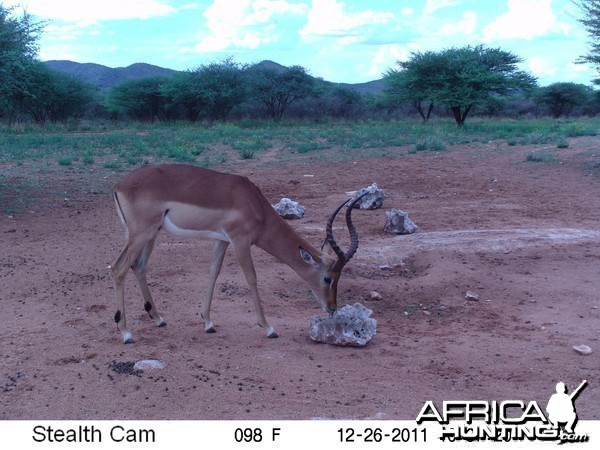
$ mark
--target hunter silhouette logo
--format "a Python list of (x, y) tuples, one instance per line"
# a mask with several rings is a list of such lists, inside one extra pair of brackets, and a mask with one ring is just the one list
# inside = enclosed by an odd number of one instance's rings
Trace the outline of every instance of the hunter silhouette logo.
[(417, 424), (427, 421), (433, 421), (443, 425), (440, 440), (453, 442), (458, 440), (475, 441), (487, 440), (492, 441), (511, 441), (535, 440), (567, 442), (589, 442), (588, 434), (576, 434), (574, 430), (578, 419), (574, 402), (586, 386), (588, 381), (584, 380), (573, 392), (569, 394), (565, 382), (556, 383), (556, 392), (552, 394), (546, 406), (546, 415), (536, 401), (525, 402), (520, 400), (494, 401), (444, 401), (440, 409), (431, 401), (427, 401), (421, 410), (416, 420)]
[(564, 424), (564, 431), (569, 434), (574, 434), (574, 427), (578, 419), (574, 403), (576, 398), (587, 384), (587, 380), (584, 380), (575, 390), (572, 394), (568, 395), (566, 385), (562, 382), (557, 383), (556, 388), (556, 393), (552, 395), (546, 408), (548, 414), (548, 418), (555, 428), (560, 428), (560, 424)]

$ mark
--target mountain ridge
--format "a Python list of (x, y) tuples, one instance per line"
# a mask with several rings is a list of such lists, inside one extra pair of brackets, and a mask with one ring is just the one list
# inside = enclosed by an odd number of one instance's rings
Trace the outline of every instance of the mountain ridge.
[[(167, 76), (179, 71), (145, 63), (135, 63), (125, 67), (119, 67), (113, 68), (95, 63), (81, 63), (68, 60), (49, 60), (44, 62), (47, 66), (53, 70), (77, 76), (102, 90), (108, 90), (116, 85), (125, 81), (138, 79), (151, 76)], [(341, 83), (324, 80), (326, 83), (346, 88), (351, 89), (361, 94), (377, 94), (383, 91), (385, 87), (385, 82), (381, 79), (362, 83)], [(254, 65), (271, 68), (284, 70), (285, 66), (270, 60), (264, 60)]]

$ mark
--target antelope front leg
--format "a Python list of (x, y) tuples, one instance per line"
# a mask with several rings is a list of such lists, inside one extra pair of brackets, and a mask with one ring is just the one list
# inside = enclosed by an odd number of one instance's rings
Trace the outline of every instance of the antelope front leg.
[(205, 323), (205, 331), (208, 333), (212, 333), (216, 332), (210, 316), (210, 309), (215, 287), (216, 281), (220, 273), (225, 254), (229, 244), (227, 241), (215, 240), (214, 245), (213, 259), (211, 264), (209, 286), (205, 297), (202, 303), (201, 315)]
[(268, 338), (277, 338), (278, 336), (273, 327), (268, 324), (264, 315), (257, 287), (257, 278), (253, 262), (251, 256), (250, 247), (244, 245), (236, 247), (234, 243), (235, 251), (245, 276), (247, 282), (251, 292), (254, 304), (258, 325), (266, 329)]
[(165, 321), (157, 310), (148, 286), (146, 276), (146, 269), (148, 260), (154, 246), (155, 238), (145, 245), (140, 253), (131, 267), (137, 279), (144, 301), (144, 309), (160, 328), (167, 325)]
[(126, 276), (129, 269), (128, 262), (128, 246), (126, 246), (112, 266), (111, 266), (113, 275), (117, 310), (114, 317), (117, 327), (121, 334), (124, 343), (129, 344), (134, 342), (131, 332), (127, 328), (125, 313), (124, 296), (124, 285)]

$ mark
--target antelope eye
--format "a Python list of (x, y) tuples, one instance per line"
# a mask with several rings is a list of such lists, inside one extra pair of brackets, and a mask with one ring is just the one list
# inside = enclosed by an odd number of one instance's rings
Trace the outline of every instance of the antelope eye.
[(323, 279), (325, 283), (330, 284), (331, 284), (331, 280), (332, 281), (330, 277), (324, 277), (324, 279)]

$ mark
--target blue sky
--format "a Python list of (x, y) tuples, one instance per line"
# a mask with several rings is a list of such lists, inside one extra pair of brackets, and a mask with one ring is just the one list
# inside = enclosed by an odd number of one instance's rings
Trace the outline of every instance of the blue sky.
[(22, 5), (37, 20), (46, 21), (46, 29), (40, 41), (41, 60), (62, 59), (121, 67), (137, 62), (144, 62), (179, 70), (189, 69), (232, 55), (237, 62), (248, 63), (269, 59), (285, 65), (302, 65), (313, 75), (332, 81), (354, 83), (377, 79), (398, 60), (406, 60), (413, 51), (435, 51), (450, 47), (483, 44), (513, 52), (523, 59), (522, 68), (537, 76), (542, 86), (559, 81), (571, 81), (589, 84), (597, 75), (593, 67), (573, 64), (576, 59), (587, 52), (588, 36), (577, 20), (581, 13), (571, 0), (221, 0), (192, 1), (185, 0), (0, 0), (5, 6)]

